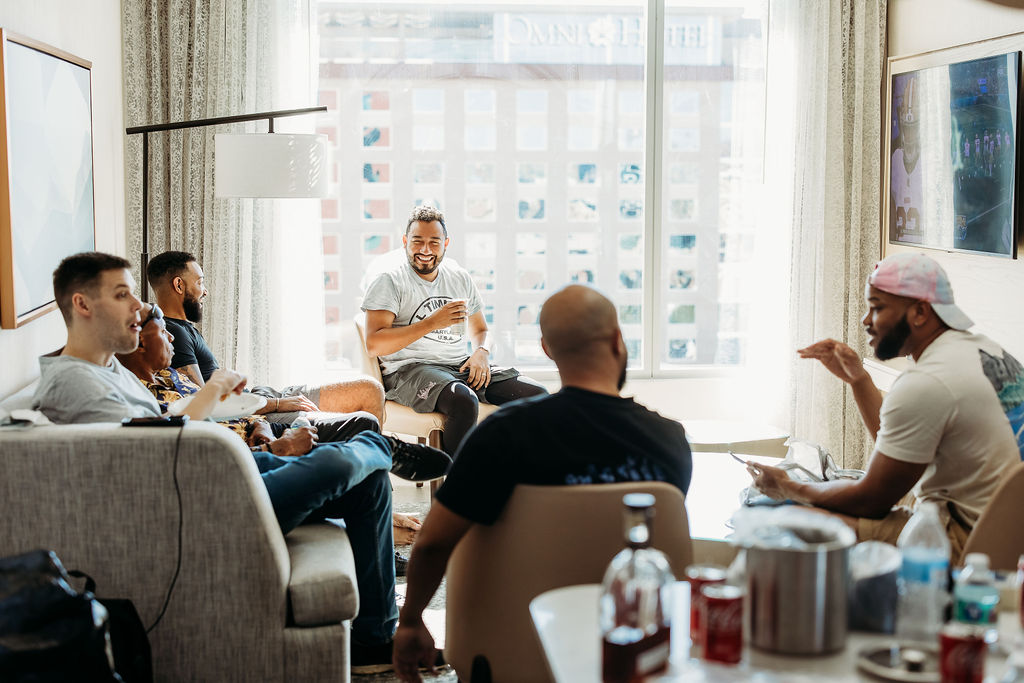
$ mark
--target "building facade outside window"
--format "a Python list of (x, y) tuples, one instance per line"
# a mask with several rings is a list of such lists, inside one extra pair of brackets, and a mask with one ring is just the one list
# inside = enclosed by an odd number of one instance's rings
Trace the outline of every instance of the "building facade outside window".
[[(767, 1), (688, 2), (651, 0), (662, 16), (658, 70), (648, 64), (648, 7), (644, 2), (539, 4), (320, 2), (318, 8), (320, 51), (320, 103), (330, 107), (316, 124), (332, 145), (332, 193), (322, 203), (325, 297), (329, 361), (342, 357), (341, 338), (358, 311), (366, 276), (396, 258), (408, 213), (415, 204), (430, 203), (445, 211), (452, 243), (448, 255), (471, 272), (486, 302), (485, 316), (496, 333), (495, 360), (525, 368), (552, 368), (540, 349), (537, 320), (541, 304), (555, 289), (572, 282), (594, 284), (615, 301), (634, 371), (659, 376), (692, 366), (736, 366), (744, 364), (750, 343), (749, 319), (759, 283), (749, 274), (758, 257), (758, 201), (763, 162)], [(661, 77), (655, 89), (649, 80), (656, 71)]]

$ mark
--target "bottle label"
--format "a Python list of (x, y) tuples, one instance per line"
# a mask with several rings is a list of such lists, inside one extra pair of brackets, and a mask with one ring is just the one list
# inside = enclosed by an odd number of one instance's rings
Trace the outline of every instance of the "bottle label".
[(670, 642), (665, 642), (639, 654), (637, 658), (636, 673), (642, 675), (646, 675), (663, 669), (668, 661), (670, 646)]
[(917, 558), (904, 556), (901, 567), (900, 576), (904, 581), (939, 585), (944, 586), (949, 564), (948, 559), (940, 557), (930, 558)]
[(966, 623), (987, 624), (992, 624), (996, 623), (998, 614), (996, 605), (987, 605), (975, 600), (956, 599), (954, 618), (958, 621)]

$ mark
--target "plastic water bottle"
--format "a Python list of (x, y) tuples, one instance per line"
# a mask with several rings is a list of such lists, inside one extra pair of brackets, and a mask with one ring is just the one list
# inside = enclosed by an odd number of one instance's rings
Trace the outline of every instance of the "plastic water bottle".
[(943, 619), (943, 612), (948, 600), (947, 585), (950, 557), (950, 545), (938, 513), (938, 506), (932, 502), (919, 503), (917, 510), (904, 528), (898, 540), (898, 546), (903, 557), (899, 577), (899, 600), (897, 624), (897, 634), (901, 639), (931, 643), (936, 642)]
[(996, 641), (998, 633), (997, 628), (999, 593), (993, 574), (989, 568), (989, 557), (983, 553), (972, 553), (967, 555), (964, 569), (960, 573), (954, 588), (954, 619), (958, 621), (987, 627), (985, 637), (986, 641), (991, 643)]

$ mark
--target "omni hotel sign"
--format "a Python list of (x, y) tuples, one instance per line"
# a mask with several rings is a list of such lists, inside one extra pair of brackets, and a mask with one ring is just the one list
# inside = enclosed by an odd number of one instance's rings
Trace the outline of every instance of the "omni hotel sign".
[[(494, 37), (495, 61), (512, 63), (643, 64), (646, 30), (645, 19), (638, 15), (593, 15), (494, 13)], [(666, 18), (666, 63), (712, 65), (721, 64), (722, 26), (718, 17), (711, 15), (686, 15)]]

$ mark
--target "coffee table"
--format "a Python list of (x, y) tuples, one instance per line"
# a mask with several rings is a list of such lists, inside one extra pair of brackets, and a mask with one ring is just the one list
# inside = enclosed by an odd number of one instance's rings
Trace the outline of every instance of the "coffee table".
[[(710, 663), (691, 657), (689, 633), (689, 583), (677, 582), (674, 592), (670, 665), (665, 674), (649, 677), (649, 681), (681, 683), (728, 683), (746, 681), (761, 683), (863, 683), (880, 680), (856, 670), (857, 653), (863, 648), (888, 643), (893, 636), (855, 632), (849, 632), (846, 647), (838, 653), (820, 656), (788, 656), (768, 654), (749, 647), (745, 648), (743, 660), (736, 667)], [(555, 589), (541, 594), (530, 602), (531, 616), (556, 683), (596, 683), (601, 680), (598, 617), (598, 602), (600, 588), (596, 583)], [(1000, 640), (1004, 643), (1014, 643), (1021, 638), (1021, 628), (1015, 612), (1001, 612), (999, 624)], [(1006, 655), (992, 653), (986, 663), (986, 682), (998, 681), (1005, 667)]]

